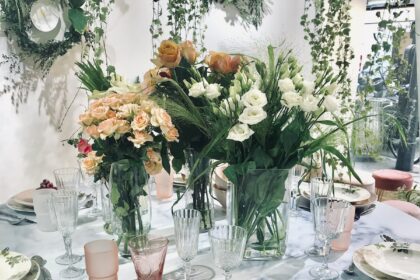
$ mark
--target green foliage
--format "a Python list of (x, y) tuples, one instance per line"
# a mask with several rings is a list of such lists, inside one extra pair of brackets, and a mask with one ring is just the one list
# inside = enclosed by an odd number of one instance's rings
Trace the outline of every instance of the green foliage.
[(222, 4), (226, 6), (231, 5), (235, 7), (239, 12), (242, 19), (246, 25), (252, 25), (257, 29), (262, 23), (262, 21), (267, 11), (267, 5), (266, 0), (208, 0), (208, 2), (213, 3), (217, 3)]
[(84, 12), (81, 8), (71, 8), (68, 12), (68, 16), (71, 22), (73, 27), (78, 33), (82, 34), (84, 33), (87, 26), (88, 20), (88, 19)]
[(85, 88), (91, 92), (95, 90), (101, 91), (105, 91), (111, 87), (110, 81), (110, 77), (105, 74), (102, 69), (98, 61), (93, 62), (88, 61), (84, 62), (77, 62), (76, 64), (80, 70), (75, 74), (79, 79)]

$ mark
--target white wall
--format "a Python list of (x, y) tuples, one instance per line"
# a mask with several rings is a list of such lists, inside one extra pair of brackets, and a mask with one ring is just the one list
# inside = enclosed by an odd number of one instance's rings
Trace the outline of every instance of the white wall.
[[(57, 60), (45, 82), (39, 82), (36, 90), (30, 92), (26, 103), (20, 105), (19, 112), (15, 114), (15, 109), (10, 100), (10, 95), (0, 96), (0, 203), (5, 202), (10, 196), (23, 189), (36, 187), (43, 178), (53, 179), (52, 170), (61, 167), (76, 166), (76, 150), (61, 141), (70, 136), (77, 128), (77, 117), (86, 105), (86, 95), (79, 93), (77, 100), (68, 113), (61, 132), (57, 130), (57, 125), (63, 116), (65, 109), (76, 92), (79, 85), (74, 75), (73, 64), (80, 52), (77, 47), (69, 53)], [(258, 49), (262, 49), (270, 42), (277, 43), (285, 39), (288, 45), (293, 47), (304, 63), (310, 62), (299, 23), (300, 16), (303, 11), (303, 1), (276, 0), (271, 8), (271, 14), (266, 17), (261, 28), (257, 31), (252, 28), (248, 31), (238, 24), (226, 23), (225, 16), (231, 16), (219, 7), (212, 10), (206, 21), (208, 28), (206, 43), (207, 49), (230, 51), (239, 50), (254, 53)], [(110, 17), (108, 31), (108, 52), (111, 63), (115, 65), (120, 73), (131, 79), (141, 75), (152, 66), (150, 60), (152, 55), (151, 38), (148, 30), (152, 15), (152, 1), (146, 0), (129, 1), (125, 0), (118, 0)], [(8, 52), (5, 35), (0, 34), (0, 54)], [(7, 69), (0, 69), (0, 84), (4, 83), (3, 77), (8, 74)]]

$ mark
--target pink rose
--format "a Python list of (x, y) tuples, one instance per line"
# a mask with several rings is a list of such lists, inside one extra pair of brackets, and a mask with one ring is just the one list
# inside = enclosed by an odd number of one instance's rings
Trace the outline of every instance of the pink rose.
[(92, 147), (88, 142), (86, 139), (81, 138), (78, 143), (77, 146), (79, 153), (85, 154), (86, 155), (92, 151)]

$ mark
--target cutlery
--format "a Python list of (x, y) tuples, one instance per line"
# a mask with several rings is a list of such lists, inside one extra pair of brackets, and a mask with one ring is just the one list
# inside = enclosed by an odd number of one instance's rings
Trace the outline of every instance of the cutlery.
[(385, 242), (396, 242), (396, 240), (389, 236), (384, 234), (380, 235), (380, 238)]
[(371, 205), (365, 209), (360, 212), (357, 212), (356, 210), (355, 221), (359, 220), (361, 216), (369, 214), (375, 210), (376, 206), (377, 205), (373, 204)]

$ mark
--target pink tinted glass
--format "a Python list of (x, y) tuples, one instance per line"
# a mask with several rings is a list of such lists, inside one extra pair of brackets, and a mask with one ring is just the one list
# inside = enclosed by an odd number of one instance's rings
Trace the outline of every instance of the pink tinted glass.
[(118, 266), (119, 265), (118, 258), (118, 248), (114, 240), (97, 240), (85, 244), (84, 249), (85, 254), (86, 270), (90, 280), (94, 280), (98, 279), (105, 280), (118, 280)]

